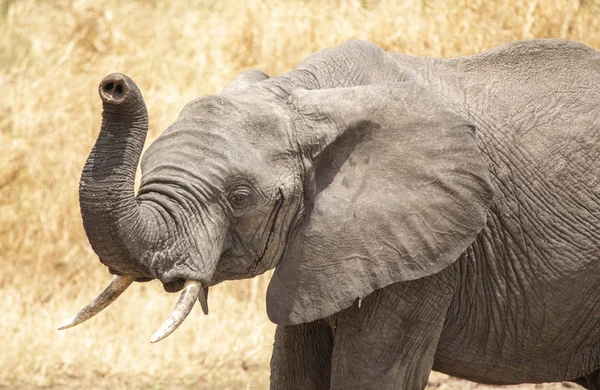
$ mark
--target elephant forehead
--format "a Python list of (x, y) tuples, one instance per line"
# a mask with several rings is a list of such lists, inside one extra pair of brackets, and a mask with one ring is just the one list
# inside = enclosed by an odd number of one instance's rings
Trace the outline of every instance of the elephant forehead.
[(202, 97), (191, 102), (185, 107), (180, 116), (179, 120), (185, 120), (206, 128), (210, 128), (222, 133), (226, 133), (234, 138), (237, 137), (244, 142), (267, 152), (274, 149), (280, 149), (286, 146), (289, 140), (286, 128), (289, 126), (290, 118), (278, 105), (262, 96), (254, 94), (247, 94), (233, 97), (213, 96)]
[(255, 101), (249, 98), (235, 100), (213, 96), (199, 99), (187, 105), (179, 117), (148, 149), (143, 158), (142, 167), (144, 179), (152, 177), (165, 177), (198, 178), (214, 186), (222, 188), (223, 181), (233, 176), (244, 177), (268, 185), (282, 175), (281, 165), (286, 163), (286, 155), (282, 151), (288, 143), (284, 121), (274, 104), (261, 104), (260, 99)]
[[(155, 141), (148, 149), (144, 155), (142, 163), (143, 182), (155, 181), (153, 179), (169, 178), (169, 180), (197, 180), (213, 188), (224, 188), (226, 181), (233, 177), (243, 177), (264, 185), (271, 185), (273, 181), (279, 180), (282, 173), (280, 168), (281, 162), (273, 153), (260, 148), (255, 139), (249, 140), (245, 138), (245, 132), (225, 131), (211, 124), (198, 125), (183, 121), (178, 121)], [(265, 143), (266, 147), (271, 147), (270, 143)]]
[(152, 169), (163, 166), (174, 165), (184, 168), (203, 170), (213, 168), (219, 171), (240, 166), (258, 158), (259, 152), (236, 133), (223, 131), (213, 128), (206, 128), (190, 125), (184, 125), (178, 124), (158, 138), (148, 149), (144, 156), (142, 164), (142, 169)]

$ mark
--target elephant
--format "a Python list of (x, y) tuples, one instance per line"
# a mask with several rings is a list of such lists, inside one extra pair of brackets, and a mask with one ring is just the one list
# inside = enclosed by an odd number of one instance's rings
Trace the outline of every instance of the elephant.
[(142, 179), (137, 195), (134, 190), (135, 173), (146, 137), (148, 116), (140, 90), (125, 74), (110, 74), (99, 85), (104, 115), (100, 133), (83, 169), (79, 191), (82, 219), (91, 247), (116, 279), (91, 303), (61, 326), (65, 329), (86, 320), (110, 304), (135, 281), (161, 280), (166, 291), (182, 293), (172, 314), (150, 340), (155, 343), (175, 330), (198, 300), (206, 314), (208, 288), (224, 280), (250, 278), (274, 269), (267, 291), (267, 317), (276, 324), (270, 374), (271, 389), (424, 389), (431, 369), (477, 382), (497, 385), (568, 381), (596, 390), (600, 385), (600, 177), (600, 52), (580, 43), (557, 39), (538, 39), (508, 43), (479, 54), (448, 59), (420, 57), (388, 52), (366, 41), (352, 41), (314, 53), (288, 73), (273, 77), (255, 69), (241, 73), (220, 94), (200, 97), (187, 104), (174, 122), (149, 146), (141, 161)]

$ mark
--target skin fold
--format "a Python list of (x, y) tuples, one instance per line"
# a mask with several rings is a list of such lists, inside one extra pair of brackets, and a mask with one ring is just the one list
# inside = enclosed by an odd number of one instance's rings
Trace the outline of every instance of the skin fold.
[(137, 196), (133, 191), (134, 176), (147, 131), (147, 116), (139, 88), (124, 75), (111, 75), (99, 86), (104, 108), (102, 130), (81, 176), (80, 197), (84, 225), (94, 251), (113, 274), (132, 276), (139, 282), (158, 278), (169, 292), (181, 291), (186, 280), (198, 281), (205, 289), (224, 280), (247, 278), (275, 269), (267, 294), (267, 313), (277, 327), (271, 366), (271, 389), (424, 389), (431, 369), (487, 384), (570, 381), (596, 390), (600, 365), (600, 266), (598, 259), (600, 210), (600, 53), (581, 44), (557, 39), (541, 39), (508, 44), (477, 55), (450, 59), (422, 58), (386, 52), (368, 42), (354, 41), (313, 54), (291, 72), (274, 78), (255, 70), (242, 73), (219, 95), (197, 98), (185, 107), (176, 121), (150, 146), (142, 158), (142, 182)]

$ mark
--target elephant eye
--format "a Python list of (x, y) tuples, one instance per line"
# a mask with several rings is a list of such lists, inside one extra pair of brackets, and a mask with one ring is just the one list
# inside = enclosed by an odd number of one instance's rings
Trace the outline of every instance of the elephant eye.
[(254, 203), (255, 199), (255, 193), (252, 188), (247, 185), (242, 184), (232, 186), (227, 193), (227, 198), (229, 202), (233, 209), (239, 210), (244, 209), (248, 207)]

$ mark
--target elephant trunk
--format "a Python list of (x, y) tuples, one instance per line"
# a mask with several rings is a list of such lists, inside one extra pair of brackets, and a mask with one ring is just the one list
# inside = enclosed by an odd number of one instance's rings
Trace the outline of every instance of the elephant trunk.
[(148, 117), (145, 103), (137, 86), (131, 79), (124, 75), (115, 73), (104, 78), (99, 86), (99, 93), (103, 103), (102, 124), (99, 136), (84, 166), (80, 181), (79, 193), (81, 213), (85, 230), (91, 245), (103, 264), (118, 272), (143, 277), (151, 276), (141, 262), (142, 253), (150, 253), (152, 246), (157, 240), (157, 229), (151, 225), (157, 223), (150, 210), (143, 208), (136, 200), (134, 190), (135, 174), (145, 140), (148, 128)]
[[(174, 271), (171, 263), (162, 262), (164, 266), (154, 268), (152, 262), (158, 258), (165, 259), (164, 252), (171, 231), (176, 231), (172, 217), (165, 215), (173, 214), (173, 205), (162, 196), (151, 190), (136, 198), (134, 191), (135, 176), (148, 128), (148, 117), (146, 107), (139, 89), (131, 79), (121, 74), (108, 75), (100, 84), (99, 93), (103, 103), (102, 126), (97, 140), (84, 166), (79, 187), (80, 205), (84, 228), (92, 247), (102, 262), (118, 275), (101, 294), (77, 314), (60, 325), (59, 329), (67, 329), (89, 319), (112, 303), (137, 279), (159, 278), (162, 282), (182, 277), (176, 273), (169, 277), (165, 271)], [(186, 318), (196, 301), (200, 301), (204, 314), (208, 313), (207, 300), (208, 286), (199, 281), (186, 278), (182, 294), (171, 315), (150, 340), (155, 343), (172, 333)], [(175, 192), (169, 192), (175, 200), (179, 195)], [(183, 256), (169, 256), (178, 260)]]

